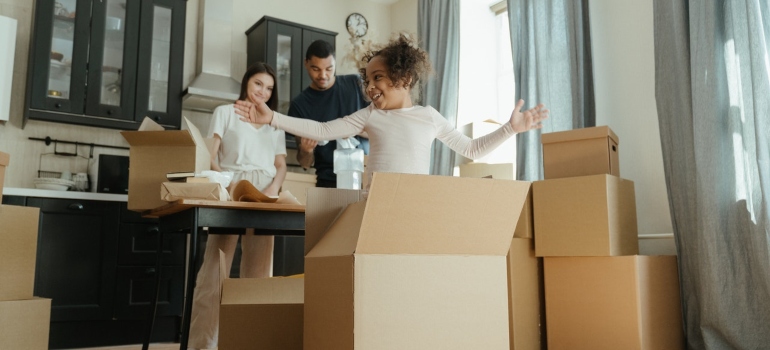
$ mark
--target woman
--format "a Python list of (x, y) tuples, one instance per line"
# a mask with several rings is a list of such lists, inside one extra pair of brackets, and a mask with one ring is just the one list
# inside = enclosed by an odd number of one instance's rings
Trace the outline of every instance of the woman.
[[(212, 148), (218, 151), (212, 153), (211, 166), (212, 170), (233, 172), (234, 176), (229, 189), (231, 191), (239, 180), (248, 180), (258, 189), (268, 196), (277, 196), (286, 175), (286, 164), (285, 133), (269, 125), (249, 123), (240, 120), (232, 104), (216, 107), (211, 120), (208, 136), (214, 140)], [(217, 347), (218, 339), (220, 288), (219, 283), (219, 250), (225, 252), (228, 276), (232, 264), (234, 253), (239, 236), (211, 234), (208, 238), (202, 266), (197, 277), (192, 310), (189, 346), (194, 349), (208, 349)], [(247, 230), (241, 241), (242, 252), (240, 274), (241, 278), (262, 278), (271, 276), (272, 268), (273, 236), (256, 236), (252, 230)], [(277, 83), (275, 71), (265, 63), (258, 62), (251, 65), (243, 76), (239, 100), (257, 104), (265, 104), (272, 109), (277, 108)]]

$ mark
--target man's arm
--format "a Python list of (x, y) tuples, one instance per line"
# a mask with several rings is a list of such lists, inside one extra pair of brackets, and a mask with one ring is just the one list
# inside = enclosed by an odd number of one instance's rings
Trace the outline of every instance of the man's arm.
[(311, 139), (303, 138), (295, 136), (298, 147), (297, 160), (301, 166), (305, 169), (309, 168), (313, 165), (314, 161), (314, 150), (317, 145), (317, 141)]

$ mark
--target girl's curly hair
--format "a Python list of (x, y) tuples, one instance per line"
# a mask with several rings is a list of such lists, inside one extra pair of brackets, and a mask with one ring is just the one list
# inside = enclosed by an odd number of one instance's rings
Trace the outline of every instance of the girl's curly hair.
[[(396, 87), (408, 82), (409, 88), (413, 88), (420, 80), (425, 78), (432, 73), (432, 66), (428, 54), (422, 49), (418, 47), (417, 42), (402, 32), (397, 38), (393, 39), (383, 48), (366, 52), (362, 58), (363, 62), (367, 63), (376, 56), (380, 56), (384, 59), (388, 69), (387, 73), (388, 77)], [(363, 83), (367, 81), (366, 69), (363, 68), (359, 70)]]

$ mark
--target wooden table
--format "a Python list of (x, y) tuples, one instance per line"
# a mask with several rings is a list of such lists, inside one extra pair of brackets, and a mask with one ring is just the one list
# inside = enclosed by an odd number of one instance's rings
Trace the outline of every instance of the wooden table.
[(185, 297), (180, 344), (180, 349), (187, 350), (193, 294), (198, 267), (198, 245), (198, 236), (204, 227), (209, 227), (209, 234), (243, 234), (245, 228), (253, 228), (257, 235), (280, 235), (303, 236), (305, 228), (305, 205), (265, 203), (217, 201), (182, 199), (143, 213), (144, 217), (155, 217), (159, 219), (160, 232), (158, 239), (158, 256), (156, 264), (156, 281), (155, 295), (151, 308), (143, 349), (148, 349), (154, 323), (157, 303), (160, 289), (161, 272), (162, 235), (167, 234), (190, 234), (189, 255), (187, 272)]

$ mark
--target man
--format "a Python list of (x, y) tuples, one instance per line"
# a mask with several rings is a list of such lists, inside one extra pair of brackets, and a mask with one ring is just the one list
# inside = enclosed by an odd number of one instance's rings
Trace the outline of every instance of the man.
[[(363, 108), (368, 105), (360, 85), (360, 76), (356, 74), (335, 76), (335, 64), (334, 49), (328, 42), (321, 40), (316, 40), (308, 47), (304, 64), (311, 81), (310, 85), (292, 100), (288, 113), (291, 116), (325, 122), (346, 116)], [(333, 170), (333, 154), (336, 147), (336, 141), (332, 140), (324, 145), (319, 145), (316, 140), (305, 139), (295, 136), (298, 148), (297, 159), (301, 166), (306, 169), (314, 165), (317, 177), (316, 187), (336, 187), (336, 175)], [(358, 137), (362, 144), (359, 148), (368, 149), (368, 140)]]

